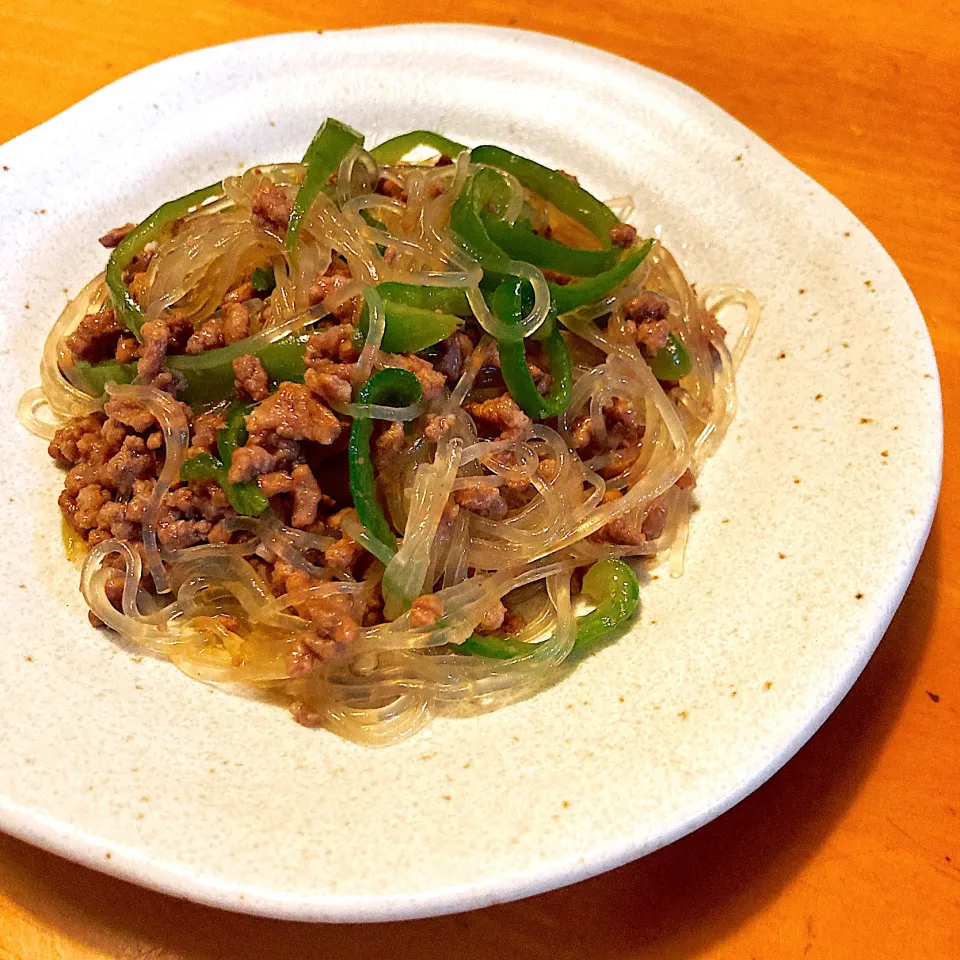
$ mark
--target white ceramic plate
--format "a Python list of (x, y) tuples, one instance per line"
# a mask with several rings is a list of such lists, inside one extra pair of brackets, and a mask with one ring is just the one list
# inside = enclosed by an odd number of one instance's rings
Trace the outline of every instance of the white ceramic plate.
[[(415, 26), (273, 37), (188, 54), (125, 78), (0, 149), (3, 410), (0, 587), (6, 628), (0, 650), (0, 827), (65, 856), (149, 886), (232, 909), (301, 919), (378, 920), (462, 910), (554, 888), (634, 859), (698, 827), (752, 791), (791, 756), (835, 707), (874, 650), (908, 583), (931, 524), (941, 470), (942, 419), (934, 356), (921, 314), (898, 269), (866, 229), (837, 201), (719, 108), (673, 80), (605, 53), (540, 35), (487, 28)], [(365, 749), (295, 724), (282, 710), (228, 695), (187, 679), (167, 663), (132, 657), (87, 625), (75, 572), (63, 557), (56, 498), (62, 480), (39, 442), (13, 423), (19, 393), (36, 382), (42, 339), (66, 298), (103, 265), (97, 235), (189, 189), (257, 162), (297, 157), (327, 114), (339, 116), (376, 140), (412, 128), (434, 128), (466, 142), (494, 141), (575, 172), (600, 196), (634, 195), (642, 233), (659, 227), (691, 278), (703, 283), (734, 280), (750, 287), (764, 304), (764, 321), (739, 378), (741, 410), (723, 449), (703, 472), (684, 578), (661, 577), (645, 591), (643, 614), (633, 632), (538, 698), (477, 719), (437, 721), (407, 743), (381, 750)]]

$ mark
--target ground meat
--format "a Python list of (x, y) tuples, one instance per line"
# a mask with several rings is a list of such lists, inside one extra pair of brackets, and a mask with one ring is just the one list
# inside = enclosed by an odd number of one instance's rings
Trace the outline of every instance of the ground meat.
[(259, 475), (273, 472), (277, 465), (277, 457), (258, 444), (250, 443), (234, 451), (228, 474), (228, 478), (231, 483), (249, 482)]
[(547, 268), (542, 268), (541, 271), (543, 273), (544, 279), (551, 283), (561, 286), (565, 286), (573, 282), (575, 278), (571, 275), (554, 271)]
[(207, 350), (216, 349), (224, 346), (224, 339), (223, 320), (222, 316), (218, 315), (209, 319), (190, 336), (185, 346), (185, 353), (189, 355), (197, 355)]
[(137, 401), (126, 399), (116, 398), (105, 402), (104, 411), (109, 417), (132, 428), (136, 433), (142, 433), (154, 426), (156, 422), (155, 418), (149, 410)]
[(124, 494), (131, 491), (135, 480), (142, 480), (155, 473), (156, 466), (154, 456), (147, 448), (143, 438), (131, 435), (124, 438), (121, 449), (104, 466), (101, 471), (101, 482), (107, 487)]
[(408, 622), (411, 627), (429, 627), (434, 625), (444, 616), (444, 609), (442, 601), (434, 594), (425, 594), (414, 599), (408, 614)]
[(363, 547), (354, 541), (344, 533), (340, 539), (324, 551), (324, 562), (329, 571), (337, 575), (342, 575), (346, 573), (352, 573), (355, 565), (362, 559), (366, 552)]
[(453, 416), (445, 415), (428, 415), (424, 431), (426, 437), (436, 443), (455, 425), (456, 421)]
[(384, 196), (406, 203), (407, 199), (407, 192), (401, 184), (391, 179), (384, 178), (380, 178), (376, 188), (376, 192)]
[(643, 521), (642, 528), (644, 536), (648, 540), (658, 539), (665, 529), (668, 516), (668, 512), (662, 495), (651, 502), (647, 509)]
[(394, 421), (375, 439), (373, 454), (373, 461), (376, 469), (382, 469), (394, 459), (404, 448), (406, 444), (404, 429), (402, 422)]
[(111, 500), (104, 504), (97, 516), (97, 524), (98, 528), (109, 530), (111, 537), (123, 540), (130, 540), (139, 535), (139, 532), (134, 524), (127, 519), (125, 506), (121, 503)]
[(99, 238), (99, 243), (105, 248), (112, 249), (119, 245), (125, 238), (138, 224), (129, 221), (125, 225), (113, 228)]
[[(297, 646), (287, 656), (286, 666), (288, 675), (291, 679), (297, 679), (305, 677), (311, 672), (316, 659), (312, 652), (307, 648)], [(303, 707), (303, 704), (298, 701), (298, 706)]]
[(302, 464), (295, 467), (292, 472), (293, 490), (293, 511), (291, 521), (293, 527), (304, 528), (315, 522), (317, 518), (317, 511), (321, 496), (320, 489), (312, 472), (307, 464)]
[[(351, 282), (350, 277), (339, 274), (328, 274), (316, 279), (308, 291), (308, 302), (310, 306), (323, 305), (328, 298), (332, 298), (345, 286)], [(342, 322), (350, 322), (356, 317), (358, 303), (356, 298), (350, 298), (334, 306), (330, 310), (331, 315), (336, 319)]]
[(345, 364), (334, 364), (328, 362), (327, 366), (320, 368), (308, 368), (305, 374), (305, 383), (313, 393), (327, 404), (345, 404), (350, 402), (352, 397), (352, 388), (351, 375), (353, 368)]
[[(53, 439), (48, 446), (48, 454), (61, 466), (70, 466), (77, 463), (83, 459), (79, 445), (80, 441), (89, 434), (100, 436), (101, 425), (103, 421), (93, 414), (70, 422), (57, 430)], [(108, 401), (108, 406), (118, 401)]]
[(501, 520), (507, 515), (509, 508), (507, 503), (498, 487), (478, 478), (469, 485), (454, 492), (454, 500), (460, 506), (480, 516), (497, 520)]
[(663, 348), (667, 342), (669, 331), (667, 320), (670, 310), (669, 301), (652, 291), (645, 291), (627, 301), (624, 306), (624, 318), (623, 329), (625, 334), (632, 339), (648, 354)]
[(68, 514), (68, 518), (74, 527), (81, 531), (92, 529), (97, 526), (97, 520), (100, 510), (111, 498), (110, 492), (97, 484), (92, 484), (79, 491), (74, 502), (72, 512)]
[(508, 612), (506, 607), (502, 602), (498, 600), (495, 605), (486, 611), (479, 622), (476, 628), (477, 633), (482, 634), (489, 634), (499, 631), (504, 622)]
[(696, 485), (696, 478), (692, 471), (688, 468), (680, 477), (676, 482), (676, 486), (682, 490), (688, 490), (693, 489)]
[(457, 332), (439, 343), (439, 354), (435, 361), (436, 369), (445, 375), (447, 381), (453, 383), (457, 381), (462, 374), (465, 362), (473, 350), (473, 344), (469, 337), (462, 333)]
[(232, 365), (235, 377), (235, 386), (238, 396), (249, 398), (255, 401), (264, 400), (269, 394), (269, 378), (259, 358), (249, 353), (233, 359)]
[(549, 484), (553, 484), (559, 476), (560, 472), (560, 464), (558, 460), (553, 458), (545, 458), (540, 460), (538, 467), (538, 472), (543, 479)]
[(409, 354), (397, 354), (383, 353), (383, 359), (386, 366), (405, 369), (413, 373), (420, 382), (424, 398), (428, 400), (436, 398), (440, 393), (446, 382), (446, 376), (439, 372), (427, 361), (415, 355)]
[(316, 361), (336, 361), (340, 363), (351, 363), (356, 361), (359, 356), (359, 352), (352, 340), (355, 332), (355, 327), (348, 323), (344, 323), (324, 328), (310, 336), (306, 345), (304, 356), (308, 365), (316, 365)]
[(268, 499), (281, 494), (291, 493), (294, 488), (294, 482), (291, 474), (283, 471), (276, 471), (262, 474), (257, 478), (261, 490)]
[(256, 296), (256, 291), (251, 281), (244, 281), (226, 294), (223, 299), (222, 306), (232, 303), (244, 303)]
[(254, 223), (263, 228), (277, 233), (286, 231), (292, 210), (293, 202), (285, 190), (265, 179), (255, 187), (252, 196), (252, 213)]
[(499, 431), (502, 439), (517, 439), (531, 423), (530, 419), (518, 406), (508, 393), (501, 396), (481, 402), (470, 403), (466, 405), (466, 410), (475, 417)]
[(76, 359), (93, 363), (98, 363), (114, 355), (121, 335), (125, 328), (118, 320), (114, 308), (105, 305), (95, 314), (89, 314), (82, 319), (73, 333), (65, 339), (66, 345)]
[(157, 520), (157, 534), (161, 547), (167, 550), (178, 550), (199, 544), (205, 541), (212, 528), (213, 524), (208, 520), (174, 519), (167, 518)]
[(229, 345), (249, 337), (250, 315), (248, 309), (242, 303), (230, 302), (222, 310), (222, 334), (224, 343)]
[(224, 413), (220, 411), (198, 414), (192, 420), (191, 445), (188, 451), (188, 456), (193, 456), (201, 452), (214, 452), (217, 444), (217, 435), (219, 430), (225, 427), (226, 423)]
[(121, 336), (118, 341), (115, 350), (115, 358), (118, 362), (125, 363), (136, 361), (140, 353), (139, 342), (135, 337), (129, 336)]
[(141, 357), (138, 361), (138, 375), (145, 380), (149, 380), (157, 375), (163, 368), (170, 339), (170, 331), (165, 321), (161, 320), (145, 322), (141, 327), (142, 347)]
[(154, 490), (156, 481), (151, 478), (134, 481), (132, 488), (132, 494), (126, 506), (125, 516), (128, 521), (142, 523), (147, 506)]
[(631, 246), (635, 240), (637, 235), (637, 229), (627, 224), (615, 224), (610, 230), (610, 240), (613, 245), (624, 248)]
[(325, 445), (331, 444), (340, 434), (342, 427), (334, 414), (323, 404), (316, 400), (305, 385), (286, 382), (281, 384), (277, 392), (265, 399), (247, 419), (249, 434), (255, 438), (275, 434), (279, 437), (294, 440), (308, 440)]

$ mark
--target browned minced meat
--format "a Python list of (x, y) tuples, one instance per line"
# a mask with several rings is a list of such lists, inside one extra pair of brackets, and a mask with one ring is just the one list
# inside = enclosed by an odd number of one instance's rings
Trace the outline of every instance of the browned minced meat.
[(170, 339), (170, 331), (165, 321), (161, 320), (145, 322), (141, 328), (142, 350), (137, 369), (139, 376), (145, 379), (150, 379), (161, 371), (163, 367)]
[(101, 469), (101, 483), (124, 494), (132, 490), (134, 481), (142, 480), (155, 475), (156, 465), (153, 453), (147, 449), (145, 441), (142, 437), (132, 435), (124, 438), (121, 448)]
[(189, 338), (185, 347), (185, 353), (189, 355), (196, 355), (206, 351), (224, 346), (223, 316), (215, 315), (201, 325)]
[(631, 246), (635, 240), (637, 235), (637, 229), (627, 224), (615, 224), (610, 230), (610, 240), (613, 245), (625, 248)]
[(327, 404), (344, 404), (350, 402), (352, 395), (352, 382), (351, 375), (354, 368), (350, 365), (344, 364), (335, 364), (326, 360), (323, 366), (309, 367), (305, 373), (304, 382), (313, 393)]
[(114, 308), (105, 305), (96, 314), (89, 314), (82, 319), (72, 334), (65, 339), (66, 346), (77, 360), (95, 363), (102, 361), (114, 355), (119, 340), (125, 328), (118, 320)]
[[(591, 539), (626, 545), (637, 546), (661, 536), (665, 527), (667, 519), (667, 509), (662, 495), (652, 501), (645, 509), (634, 508), (616, 517), (594, 534)], [(604, 496), (605, 503), (618, 499), (623, 495), (618, 491), (608, 491)]]
[(436, 369), (443, 374), (450, 383), (456, 382), (462, 374), (465, 363), (474, 349), (473, 343), (465, 333), (457, 332), (438, 344), (439, 352), (435, 362)]
[(434, 443), (438, 443), (443, 436), (455, 425), (456, 419), (452, 416), (444, 414), (439, 415), (431, 414), (427, 418), (424, 430), (425, 436)]
[(114, 355), (116, 360), (122, 363), (133, 362), (137, 360), (140, 354), (139, 342), (135, 337), (122, 335), (119, 339), (116, 346)]
[(495, 605), (486, 611), (479, 622), (476, 629), (478, 634), (491, 634), (499, 631), (504, 624), (508, 611), (506, 607), (502, 602), (498, 600)]
[(239, 284), (233, 288), (224, 296), (222, 306), (225, 306), (231, 303), (244, 303), (250, 300), (256, 296), (256, 291), (251, 281), (247, 280)]
[(330, 409), (316, 399), (305, 385), (286, 382), (280, 385), (279, 389), (260, 404), (247, 419), (248, 431), (253, 438), (275, 434), (282, 438), (293, 440), (309, 440), (325, 445), (331, 444), (340, 434), (342, 425)]
[(663, 348), (667, 342), (669, 331), (667, 320), (670, 310), (669, 300), (651, 291), (644, 291), (624, 303), (624, 334), (633, 339), (648, 354)]
[(191, 432), (191, 444), (188, 450), (188, 456), (193, 456), (201, 452), (213, 452), (216, 446), (218, 431), (226, 426), (224, 411), (211, 411), (194, 416)]
[(429, 627), (434, 625), (444, 616), (444, 609), (442, 601), (434, 594), (425, 594), (414, 599), (408, 614), (408, 622), (411, 627)]
[(294, 489), (294, 483), (293, 476), (289, 473), (282, 471), (274, 471), (267, 473), (263, 473), (258, 476), (257, 481), (261, 490), (267, 498), (272, 498), (280, 494), (292, 493)]
[(467, 411), (475, 418), (482, 421), (500, 432), (501, 437), (505, 439), (517, 439), (531, 423), (530, 419), (518, 406), (511, 396), (505, 393), (501, 396), (480, 402), (466, 404)]
[(346, 534), (342, 534), (339, 540), (333, 544), (324, 551), (324, 562), (327, 568), (336, 575), (340, 575), (353, 572), (354, 568), (366, 554), (365, 549)]
[(254, 443), (247, 443), (246, 445), (234, 451), (228, 473), (228, 478), (231, 483), (239, 483), (248, 482), (260, 475), (277, 472), (278, 460), (277, 456), (258, 444)]
[(266, 399), (269, 394), (269, 378), (259, 358), (253, 355), (246, 354), (234, 359), (232, 363), (235, 380), (235, 388), (239, 397), (243, 397), (258, 401)]
[(376, 188), (376, 192), (387, 197), (405, 202), (407, 199), (407, 193), (402, 185), (392, 180), (385, 178), (380, 178)]
[(294, 203), (284, 189), (271, 183), (267, 180), (262, 180), (254, 190), (252, 197), (252, 211), (254, 223), (264, 228), (277, 232), (286, 231)]
[(438, 397), (446, 382), (446, 376), (439, 372), (426, 360), (415, 355), (383, 353), (383, 361), (386, 366), (405, 369), (414, 374), (420, 382), (424, 399), (429, 400)]
[(105, 248), (112, 249), (118, 246), (125, 238), (138, 224), (129, 222), (124, 225), (113, 228), (107, 231), (104, 235), (99, 238), (99, 243)]
[(692, 471), (688, 468), (678, 479), (676, 482), (676, 486), (682, 490), (688, 490), (693, 489), (696, 485), (696, 478)]
[[(335, 294), (344, 286), (350, 283), (350, 277), (339, 273), (333, 274), (329, 273), (318, 278), (310, 287), (308, 293), (308, 303), (312, 306), (323, 304), (325, 300)], [(349, 322), (356, 317), (358, 303), (354, 298), (343, 301), (331, 310), (331, 315), (336, 319), (343, 322)]]
[(402, 422), (394, 421), (378, 435), (374, 443), (372, 454), (374, 464), (377, 469), (382, 469), (390, 463), (404, 448), (406, 444), (404, 429)]
[(250, 313), (244, 304), (230, 301), (222, 310), (222, 332), (224, 343), (228, 345), (235, 343), (248, 337), (250, 332)]
[(319, 361), (334, 361), (347, 364), (354, 362), (359, 358), (359, 352), (352, 340), (355, 330), (354, 326), (348, 323), (342, 323), (321, 329), (309, 337), (305, 348), (304, 357), (307, 364), (315, 364)]
[(454, 492), (454, 500), (460, 506), (478, 515), (495, 520), (502, 520), (507, 514), (509, 510), (508, 504), (498, 486), (492, 484), (481, 479), (477, 479), (468, 486), (459, 489)]
[(321, 491), (311, 470), (306, 464), (301, 464), (293, 468), (292, 474), (293, 488), (293, 510), (290, 525), (300, 528), (307, 527), (316, 521), (318, 508), (321, 498)]

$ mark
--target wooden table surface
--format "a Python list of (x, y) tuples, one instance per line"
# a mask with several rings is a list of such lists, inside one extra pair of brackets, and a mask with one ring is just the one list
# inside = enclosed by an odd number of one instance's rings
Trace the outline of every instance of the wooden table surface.
[(626, 0), (560, 0), (525, 4), (510, 0), (440, 0), (397, 16), (383, 4), (357, 0), (350, 7), (300, 0), (162, 0), (135, 4), (104, 0), (21, 0), (0, 8), (0, 142), (28, 130), (97, 88), (146, 64), (193, 48), (264, 33), (422, 20), (464, 20), (537, 29), (596, 45), (672, 75), (704, 93), (758, 133), (847, 204), (894, 256), (921, 304), (934, 340), (943, 384), (947, 438), (943, 493), (937, 521), (907, 595), (878, 651), (849, 696), (804, 749), (767, 784), (720, 819), (652, 856), (576, 886), (512, 904), (447, 918), (363, 927), (304, 925), (227, 914), (129, 886), (0, 835), (0, 960), (283, 958), (560, 958), (807, 958), (811, 960), (960, 957), (960, 689), (960, 567), (943, 556), (960, 537), (957, 434), (960, 381), (960, 4), (955, 0), (887, 0), (842, 4), (818, 0), (680, 0), (657, 4)]

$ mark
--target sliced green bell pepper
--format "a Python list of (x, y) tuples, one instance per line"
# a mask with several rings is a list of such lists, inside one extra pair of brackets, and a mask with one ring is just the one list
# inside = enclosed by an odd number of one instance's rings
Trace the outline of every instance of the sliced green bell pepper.
[[(232, 360), (249, 353), (258, 357), (271, 380), (302, 382), (306, 368), (303, 357), (307, 336), (285, 338), (266, 345), (245, 340), (193, 356), (183, 355), (171, 356), (166, 359), (167, 367), (184, 375), (187, 385), (179, 397), (191, 406), (203, 406), (236, 395)], [(74, 365), (73, 377), (83, 389), (95, 397), (103, 394), (107, 382), (131, 383), (137, 374), (137, 363), (122, 363), (110, 360), (95, 365), (80, 361)]]
[(388, 166), (400, 163), (405, 156), (418, 147), (424, 146), (434, 150), (438, 153), (455, 159), (461, 152), (469, 148), (432, 131), (416, 130), (387, 140), (372, 149), (371, 154), (379, 164)]
[[(632, 615), (639, 605), (639, 585), (635, 572), (627, 563), (618, 559), (605, 559), (597, 562), (586, 573), (583, 580), (583, 592), (596, 603), (596, 609), (576, 620), (576, 639), (572, 655), (582, 657), (596, 648), (598, 641), (620, 626)], [(535, 645), (512, 639), (474, 634), (458, 646), (459, 653), (502, 660), (528, 655), (536, 649)]]
[(547, 167), (497, 146), (483, 145), (471, 150), (471, 159), (474, 163), (481, 164), (511, 173), (525, 187), (549, 202), (591, 230), (606, 249), (611, 246), (610, 229), (620, 223), (615, 214), (604, 204), (581, 187), (572, 178), (561, 172)]
[(631, 250), (612, 268), (587, 279), (565, 285), (548, 283), (552, 304), (558, 314), (563, 314), (582, 306), (600, 300), (625, 281), (641, 264), (652, 248), (653, 240), (649, 238), (644, 244)]
[[(429, 309), (423, 309), (392, 301), (384, 300), (385, 323), (381, 349), (390, 353), (417, 353), (445, 339), (464, 325), (462, 319), (451, 314)], [(360, 316), (359, 329), (365, 339), (369, 320), (368, 308), (365, 304)]]
[(222, 183), (218, 182), (161, 205), (125, 237), (110, 254), (106, 268), (105, 279), (117, 316), (134, 335), (140, 338), (140, 330), (145, 320), (145, 315), (124, 281), (123, 273), (137, 255), (142, 252), (145, 246), (155, 240), (166, 227), (208, 201), (222, 195)]
[(596, 275), (615, 266), (619, 260), (622, 252), (618, 247), (600, 250), (590, 250), (572, 247), (534, 233), (529, 221), (521, 218), (512, 226), (505, 221), (488, 215), (481, 215), (490, 239), (513, 258), (526, 261), (538, 267), (552, 270), (561, 273), (584, 277)]
[(297, 242), (304, 218), (317, 197), (326, 187), (330, 178), (337, 170), (351, 147), (363, 144), (364, 136), (335, 118), (327, 118), (318, 130), (306, 151), (302, 161), (306, 169), (304, 178), (296, 194), (286, 233), (285, 244), (291, 261), (295, 262)]
[(670, 331), (666, 346), (647, 357), (647, 363), (657, 379), (663, 381), (677, 381), (688, 375), (692, 369), (692, 361), (688, 351), (674, 333)]
[[(349, 482), (353, 500), (360, 522), (370, 535), (371, 541), (369, 548), (383, 563), (388, 563), (397, 550), (397, 539), (384, 514), (379, 500), (370, 448), (374, 422), (368, 417), (357, 417), (352, 422), (348, 450)], [(376, 371), (359, 390), (356, 401), (361, 404), (385, 404), (393, 406), (406, 406), (417, 402), (423, 393), (420, 383), (410, 371), (394, 368), (388, 368)]]
[[(572, 391), (572, 367), (570, 354), (560, 330), (554, 325), (543, 341), (550, 364), (551, 384), (547, 395), (542, 395), (537, 388), (527, 362), (525, 340), (498, 340), (498, 349), (502, 376), (512, 397), (526, 414), (535, 419), (544, 419), (557, 416), (569, 407)], [(519, 322), (525, 313), (524, 292), (530, 290), (527, 281), (511, 278), (498, 285), (492, 299), (493, 312), (504, 322)]]

